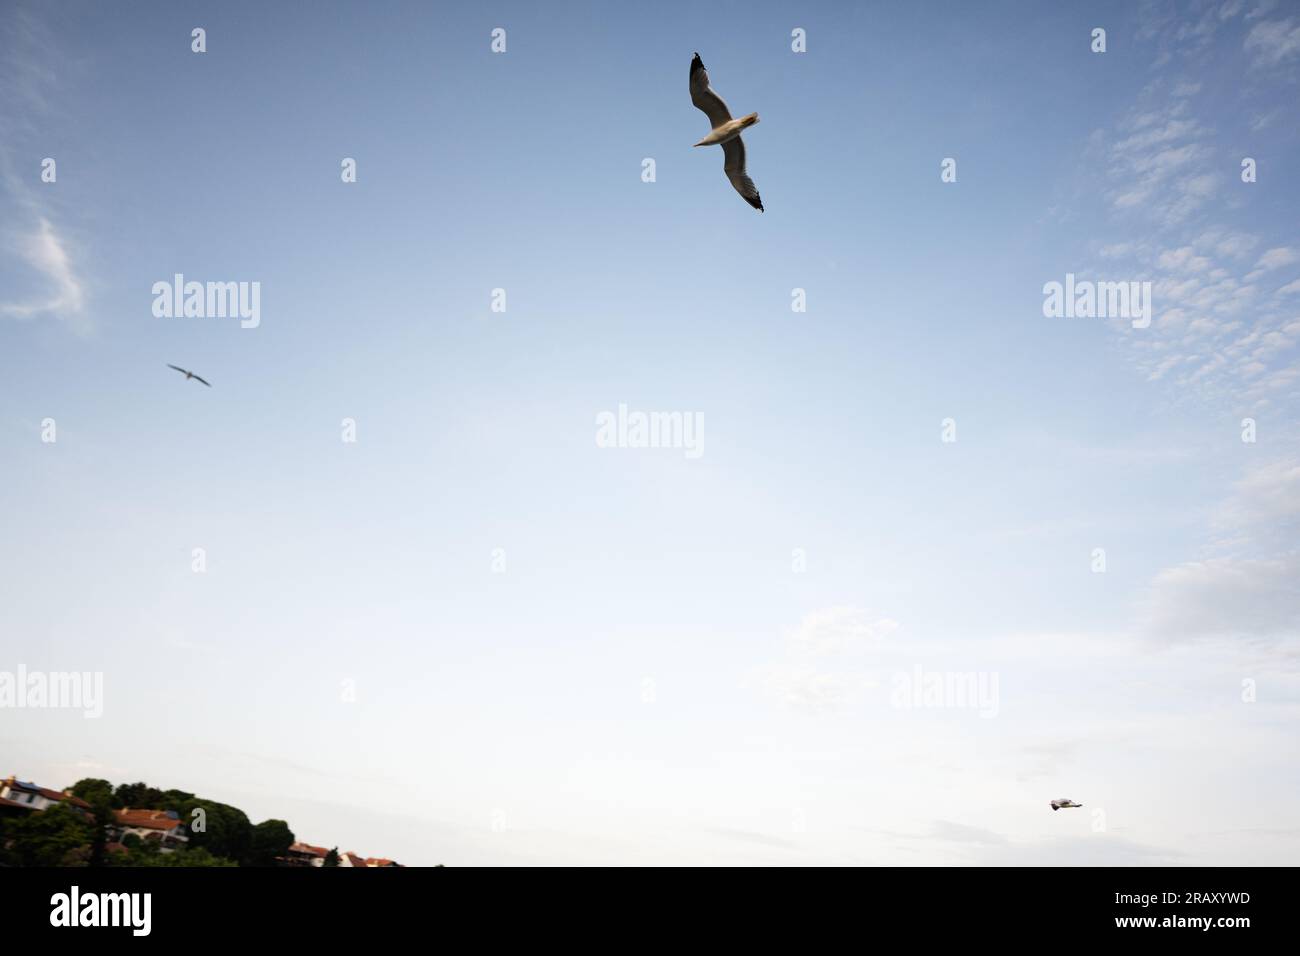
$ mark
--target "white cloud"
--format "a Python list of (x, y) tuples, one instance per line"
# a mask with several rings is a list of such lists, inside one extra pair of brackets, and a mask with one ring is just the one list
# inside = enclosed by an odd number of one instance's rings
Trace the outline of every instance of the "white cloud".
[(1276, 0), (1260, 0), (1253, 9), (1246, 13), (1245, 18), (1247, 21), (1257, 19), (1262, 16), (1266, 15), (1274, 9), (1276, 5)]
[(1218, 14), (1220, 20), (1227, 20), (1236, 16), (1241, 13), (1245, 5), (1244, 0), (1227, 0), (1220, 8)]
[(877, 617), (861, 609), (850, 607), (833, 607), (815, 611), (805, 616), (800, 626), (790, 637), (791, 648), (798, 652), (813, 655), (837, 653), (860, 647), (865, 643), (886, 637), (898, 627), (898, 623), (890, 619)]
[(1221, 238), (1215, 237), (1211, 240), (1214, 244), (1214, 250), (1220, 255), (1235, 258), (1240, 258), (1248, 254), (1258, 243), (1258, 239), (1252, 236), (1238, 233), (1234, 233)]
[(1259, 132), (1273, 125), (1283, 114), (1282, 110), (1278, 109), (1273, 109), (1261, 113), (1257, 113), (1253, 115), (1250, 121), (1250, 128), (1252, 132)]
[[(1132, 259), (1134, 272), (1153, 282), (1156, 323), (1143, 337), (1124, 336), (1124, 349), (1147, 381), (1164, 381), (1176, 388), (1193, 389), (1203, 397), (1227, 401), (1244, 411), (1263, 407), (1300, 377), (1287, 353), (1300, 338), (1291, 327), (1296, 318), (1280, 308), (1281, 295), (1300, 290), (1300, 280), (1279, 290), (1276, 297), (1256, 283), (1270, 272), (1300, 262), (1300, 253), (1293, 247), (1274, 246), (1257, 257), (1255, 267), (1243, 274), (1243, 264), (1260, 243), (1255, 236), (1214, 226), (1188, 230), (1177, 244), (1158, 243), (1157, 237), (1167, 233), (1179, 238), (1173, 227), (1208, 200), (1217, 185), (1214, 177), (1208, 174), (1156, 184), (1154, 179), (1113, 200), (1117, 208), (1131, 206), (1151, 218), (1160, 229), (1148, 236), (1097, 246), (1102, 260)], [(1136, 174), (1134, 162), (1111, 169), (1112, 175), (1124, 179)]]
[(1136, 253), (1139, 247), (1135, 243), (1127, 242), (1105, 245), (1100, 248), (1099, 253), (1103, 258), (1126, 258)]
[(1171, 642), (1207, 638), (1292, 639), (1300, 637), (1300, 553), (1294, 550), (1300, 519), (1300, 461), (1283, 459), (1251, 468), (1234, 486), (1232, 494), (1212, 517), (1211, 528), (1219, 537), (1213, 548), (1220, 554), (1162, 570), (1153, 581), (1144, 610), (1145, 629), (1151, 635)]
[(1292, 19), (1260, 22), (1251, 29), (1244, 42), (1244, 49), (1253, 55), (1253, 65), (1257, 67), (1270, 67), (1278, 65), (1291, 58), (1300, 55), (1300, 25)]
[(1232, 496), (1215, 516), (1214, 525), (1220, 531), (1235, 534), (1248, 534), (1254, 539), (1279, 534), (1289, 538), (1290, 525), (1300, 521), (1300, 462), (1281, 460), (1253, 468), (1235, 484)]
[[(761, 681), (769, 693), (786, 706), (812, 713), (831, 713), (849, 702), (853, 690), (862, 688), (864, 681), (862, 673), (846, 668), (842, 657), (877, 646), (898, 628), (898, 622), (854, 607), (837, 606), (817, 610), (805, 615), (799, 627), (787, 633), (782, 663), (762, 674)], [(838, 659), (833, 665), (826, 662), (829, 657)]]
[(1175, 140), (1194, 135), (1198, 132), (1198, 124), (1193, 120), (1171, 119), (1162, 126), (1135, 134), (1117, 143), (1114, 150), (1119, 153), (1128, 153), (1138, 150), (1143, 150)]
[(1256, 266), (1256, 270), (1266, 271), (1292, 264), (1300, 260), (1300, 252), (1288, 247), (1277, 247), (1268, 250), (1260, 258)]
[(1195, 255), (1194, 249), (1190, 246), (1185, 246), (1174, 250), (1168, 250), (1160, 254), (1156, 263), (1162, 268), (1178, 271), (1195, 272), (1207, 271), (1211, 264), (1208, 258)]
[(85, 305), (85, 295), (83, 285), (74, 268), (63, 240), (50, 222), (42, 217), (39, 229), (20, 238), (17, 253), (52, 287), (46, 296), (25, 301), (0, 303), (0, 314), (21, 318), (30, 318), (49, 313), (82, 331), (87, 326), (81, 319)]
[(1147, 156), (1138, 157), (1132, 161), (1133, 168), (1143, 172), (1150, 172), (1162, 176), (1196, 159), (1203, 152), (1197, 144), (1186, 144), (1181, 146), (1168, 148)]
[(785, 706), (810, 713), (834, 713), (847, 702), (849, 695), (849, 683), (844, 677), (834, 674), (807, 669), (774, 670), (767, 676), (766, 683), (770, 692)]
[(1162, 106), (1163, 118), (1152, 121), (1149, 113), (1136, 114), (1138, 119), (1119, 123), (1119, 129), (1137, 130), (1111, 145), (1109, 172), (1114, 185), (1108, 194), (1115, 209), (1142, 212), (1157, 224), (1172, 225), (1182, 222), (1215, 194), (1220, 179), (1206, 168), (1212, 166), (1212, 154), (1204, 141), (1210, 132), (1194, 119), (1177, 115), (1186, 112), (1187, 100), (1181, 99), (1172, 107)]
[(1168, 640), (1186, 640), (1206, 638), (1292, 638), (1300, 633), (1300, 556), (1290, 555), (1274, 558), (1217, 558), (1186, 563), (1160, 572), (1154, 580), (1147, 607), (1147, 631), (1154, 636)]

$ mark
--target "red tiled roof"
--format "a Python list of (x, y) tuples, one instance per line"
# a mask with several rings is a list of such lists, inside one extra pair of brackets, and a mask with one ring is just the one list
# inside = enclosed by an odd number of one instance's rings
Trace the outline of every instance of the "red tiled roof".
[(169, 817), (165, 811), (127, 808), (115, 811), (115, 817), (119, 825), (129, 827), (162, 830), (170, 831), (180, 826), (182, 821), (173, 817)]
[(354, 867), (361, 867), (365, 866), (365, 861), (357, 855), (349, 851), (344, 854), (349, 860)]
[(314, 856), (321, 857), (328, 856), (329, 848), (316, 846), (298, 842), (294, 842), (289, 849), (292, 852), (304, 853)]
[(7, 785), (11, 788), (39, 794), (47, 799), (58, 802), (67, 801), (84, 809), (90, 809), (90, 804), (78, 797), (71, 794), (68, 790), (58, 791), (42, 787), (33, 783), (18, 780), (12, 776), (0, 782), (0, 786)]
[(383, 858), (367, 858), (365, 861), (365, 865), (369, 867), (390, 867), (399, 865), (393, 862), (394, 861)]

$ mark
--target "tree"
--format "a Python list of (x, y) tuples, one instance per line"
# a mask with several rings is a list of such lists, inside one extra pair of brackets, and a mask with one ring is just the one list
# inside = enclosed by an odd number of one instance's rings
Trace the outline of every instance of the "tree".
[(186, 867), (190, 868), (205, 867), (234, 867), (238, 865), (235, 861), (215, 856), (204, 849), (199, 848), (158, 855), (148, 865), (163, 867)]
[(156, 844), (145, 842), (134, 847), (126, 854), (114, 854), (110, 865), (128, 867), (181, 867), (185, 868), (214, 867), (233, 867), (237, 865), (234, 861), (216, 856), (201, 848), (179, 850), (168, 853), (160, 852)]
[(112, 806), (114, 791), (111, 781), (99, 778), (84, 778), (71, 785), (70, 791), (76, 796), (93, 804), (98, 798)]
[(163, 800), (163, 792), (142, 782), (131, 784), (123, 784), (118, 786), (114, 794), (114, 806), (118, 808), (166, 809), (162, 806)]
[(328, 851), (323, 862), (323, 867), (338, 867), (341, 860), (336, 846)]
[(56, 804), (48, 809), (31, 813), (24, 819), (19, 820), (8, 829), (12, 853), (21, 866), (84, 866), (89, 862), (94, 835), (94, 823), (65, 802)]
[(106, 852), (108, 829), (117, 822), (112, 804), (112, 791), (110, 787), (92, 787), (87, 790), (87, 796), (83, 797), (90, 805), (90, 812), (93, 829), (93, 833), (90, 851), (89, 865), (95, 867), (107, 865)]
[[(187, 829), (190, 848), (204, 848), (216, 856), (234, 860), (243, 860), (249, 855), (252, 846), (253, 826), (245, 813), (237, 808), (213, 801), (193, 797), (167, 809), (174, 809)], [(200, 818), (203, 822), (202, 829), (197, 829)], [(194, 814), (196, 809), (202, 810), (202, 814)]]
[(16, 856), (9, 848), (11, 834), (17, 820), (6, 815), (0, 814), (0, 866), (8, 867), (18, 865), (18, 860)]
[(241, 861), (242, 865), (255, 866), (275, 866), (277, 857), (285, 855), (295, 838), (287, 823), (281, 820), (271, 819), (257, 824), (253, 829), (251, 846), (247, 857)]

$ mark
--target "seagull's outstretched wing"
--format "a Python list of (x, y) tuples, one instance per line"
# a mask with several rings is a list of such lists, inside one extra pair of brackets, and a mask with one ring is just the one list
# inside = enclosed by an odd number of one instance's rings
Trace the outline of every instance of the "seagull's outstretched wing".
[(192, 377), (206, 386), (211, 387), (210, 383), (204, 379), (197, 375), (193, 375)]
[(735, 189), (751, 206), (763, 213), (764, 208), (757, 188), (746, 172), (746, 156), (745, 147), (739, 135), (723, 144), (724, 158), (724, 172)]
[(176, 366), (169, 364), (166, 366), (184, 374), (189, 374), (186, 370)]
[(696, 53), (691, 63), (689, 83), (692, 102), (699, 109), (705, 113), (709, 120), (712, 128), (716, 128), (727, 122), (732, 118), (727, 106), (720, 96), (710, 88), (708, 74), (698, 53)]

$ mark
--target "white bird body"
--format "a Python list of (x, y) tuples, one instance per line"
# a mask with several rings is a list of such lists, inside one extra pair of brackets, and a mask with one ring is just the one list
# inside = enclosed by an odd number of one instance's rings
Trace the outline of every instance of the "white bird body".
[(711, 87), (707, 72), (697, 52), (691, 64), (689, 85), (692, 103), (708, 117), (712, 131), (694, 146), (722, 145), (724, 153), (724, 174), (743, 199), (758, 211), (763, 212), (764, 208), (759, 192), (746, 170), (746, 154), (741, 132), (759, 121), (757, 112), (733, 120), (727, 105)]
[(694, 146), (704, 146), (724, 144), (739, 136), (743, 130), (759, 122), (758, 113), (753, 113), (738, 119), (730, 120), (712, 130), (709, 135)]
[(1076, 808), (1084, 806), (1075, 802), (1068, 798), (1059, 798), (1051, 800), (1051, 806), (1054, 811), (1064, 808)]

